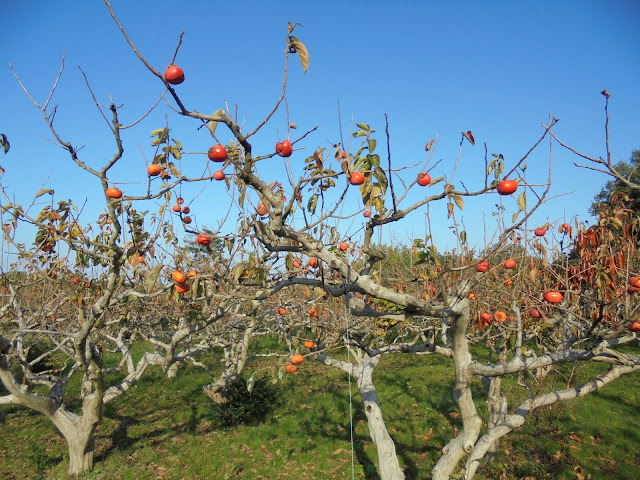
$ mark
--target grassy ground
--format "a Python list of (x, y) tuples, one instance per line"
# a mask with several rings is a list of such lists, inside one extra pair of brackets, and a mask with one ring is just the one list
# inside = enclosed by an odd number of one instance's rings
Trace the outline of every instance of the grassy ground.
[[(349, 392), (346, 375), (307, 360), (295, 375), (288, 374), (278, 387), (277, 400), (270, 400), (269, 410), (264, 419), (234, 427), (223, 427), (219, 410), (200, 390), (209, 380), (201, 370), (187, 368), (189, 374), (170, 380), (161, 377), (159, 371), (149, 375), (124, 398), (106, 407), (103, 423), (98, 432), (95, 470), (84, 477), (94, 479), (264, 479), (285, 478), (308, 479), (345, 479), (351, 476), (351, 449), (349, 425)], [(587, 479), (637, 479), (640, 475), (640, 397), (638, 374), (618, 380), (598, 393), (534, 413), (521, 430), (514, 432), (503, 441), (496, 461), (479, 472), (480, 479)], [(397, 355), (383, 359), (376, 371), (376, 382), (388, 428), (396, 443), (408, 479), (427, 479), (441, 448), (460, 426), (451, 391), (452, 381), (446, 359)], [(3, 406), (0, 410), (0, 479), (66, 479), (66, 443), (43, 418), (22, 408)], [(355, 478), (377, 480), (375, 448), (369, 438), (359, 396), (354, 392), (353, 402), (355, 430), (354, 455)], [(487, 412), (480, 395), (478, 404), (481, 414)], [(507, 384), (504, 389), (520, 395), (515, 386)], [(481, 394), (481, 385), (477, 382), (477, 393)], [(579, 377), (586, 372), (573, 372)]]

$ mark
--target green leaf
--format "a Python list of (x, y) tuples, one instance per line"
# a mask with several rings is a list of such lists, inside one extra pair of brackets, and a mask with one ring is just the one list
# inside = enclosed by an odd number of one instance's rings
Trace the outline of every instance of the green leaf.
[(429, 185), (429, 187), (433, 186), (440, 182), (444, 180), (444, 177), (438, 177), (434, 179), (433, 178)]
[(371, 130), (370, 126), (366, 124), (362, 123), (356, 123), (356, 126), (361, 129), (367, 131), (365, 132), (370, 132)]
[(163, 128), (159, 128), (153, 130), (150, 135), (151, 137), (155, 137), (160, 135), (163, 134), (165, 129)]
[(368, 145), (368, 149), (370, 153), (373, 153), (377, 145), (377, 141), (374, 139), (368, 139), (367, 141)]
[(317, 205), (318, 198), (318, 194), (314, 194), (309, 198), (307, 206), (307, 210), (312, 214), (314, 213)]
[(145, 287), (147, 293), (151, 293), (159, 277), (161, 272), (164, 267), (161, 263), (152, 268), (147, 276), (146, 281)]
[(517, 202), (518, 206), (521, 211), (526, 211), (526, 193), (524, 190), (519, 196), (517, 200)]
[(462, 231), (460, 234), (460, 241), (462, 245), (466, 244), (467, 238), (467, 236), (466, 231)]
[(162, 138), (156, 138), (152, 141), (151, 146), (156, 146), (164, 142)]
[(10, 144), (5, 134), (0, 134), (0, 145), (2, 148), (5, 154), (8, 153), (8, 152), (10, 148)]
[(182, 143), (177, 140), (173, 139), (173, 141), (176, 146), (179, 150), (182, 150), (183, 148)]
[(207, 123), (207, 127), (213, 137), (214, 133), (215, 135), (216, 126), (217, 128), (218, 122), (216, 121), (210, 121)]
[(36, 194), (34, 198), (38, 198), (46, 194), (54, 195), (54, 190), (50, 189), (40, 189)]
[(517, 212), (512, 215), (512, 223), (516, 223), (515, 222), (519, 215), (520, 211)]
[(177, 177), (179, 178), (181, 176), (180, 172), (177, 168), (173, 163), (169, 163), (169, 167), (172, 174)]
[(309, 54), (306, 46), (295, 37), (291, 35), (290, 40), (290, 45), (297, 53), (301, 63), (304, 74), (308, 70), (309, 64)]
[(249, 393), (251, 393), (255, 382), (255, 372), (251, 374), (246, 383), (247, 389)]
[(180, 160), (181, 158), (181, 153), (179, 149), (177, 147), (173, 146), (170, 149), (170, 151), (172, 155), (175, 159)]
[(462, 196), (454, 193), (453, 198), (456, 204), (460, 210), (463, 210), (464, 204), (464, 200)]
[(372, 155), (367, 155), (367, 159), (368, 159), (370, 164), (376, 167), (380, 167), (380, 157), (376, 154)]
[(359, 130), (353, 134), (353, 137), (356, 138), (363, 136), (367, 136), (367, 132), (363, 130)]

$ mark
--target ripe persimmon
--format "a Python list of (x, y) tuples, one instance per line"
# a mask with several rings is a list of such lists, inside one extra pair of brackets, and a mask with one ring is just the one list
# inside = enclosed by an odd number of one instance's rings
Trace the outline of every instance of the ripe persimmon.
[(286, 308), (282, 307), (277, 307), (276, 310), (276, 314), (281, 315), (287, 314), (286, 313)]
[(481, 272), (483, 272), (487, 270), (489, 266), (489, 263), (486, 261), (482, 261), (475, 266), (476, 271)]
[(160, 165), (156, 164), (152, 164), (147, 167), (147, 172), (149, 176), (156, 176), (160, 174), (161, 170), (162, 170)]
[(496, 311), (494, 314), (494, 319), (498, 322), (504, 322), (507, 318), (507, 316), (505, 312), (503, 311)]
[(509, 259), (507, 259), (503, 264), (504, 267), (508, 269), (514, 268), (516, 266), (516, 262), (515, 259), (511, 258)]
[(360, 185), (364, 183), (365, 179), (364, 174), (360, 172), (356, 171), (357, 172), (352, 172), (349, 178), (349, 183), (353, 185)]
[(190, 286), (188, 284), (184, 283), (177, 283), (175, 287), (178, 292), (180, 293), (184, 293), (190, 290)]
[(549, 291), (544, 294), (544, 299), (549, 302), (552, 303), (559, 303), (562, 301), (563, 297), (561, 293), (556, 291)]
[(319, 317), (319, 313), (317, 309), (314, 307), (310, 309), (309, 309), (308, 313), (310, 317), (314, 318), (318, 318)]
[(317, 258), (313, 257), (311, 257), (308, 263), (310, 267), (315, 268), (318, 266), (319, 262)]
[(311, 349), (315, 347), (315, 343), (312, 341), (308, 340), (304, 342), (304, 346), (309, 349)]
[(299, 364), (303, 362), (304, 358), (301, 354), (296, 354), (291, 357), (291, 363), (295, 365)]
[(208, 246), (211, 242), (211, 237), (205, 233), (199, 233), (196, 238), (196, 242), (201, 245)]
[(497, 190), (500, 195), (509, 195), (513, 193), (517, 190), (518, 185), (516, 181), (506, 179), (502, 181), (497, 184)]
[(120, 189), (113, 187), (111, 187), (106, 190), (106, 193), (107, 197), (114, 199), (118, 199), (122, 197), (123, 193)]
[(285, 368), (286, 372), (291, 373), (295, 373), (297, 370), (297, 366), (292, 364), (287, 364)]
[(172, 274), (172, 279), (178, 283), (178, 284), (186, 282), (188, 276), (178, 270), (175, 270)]

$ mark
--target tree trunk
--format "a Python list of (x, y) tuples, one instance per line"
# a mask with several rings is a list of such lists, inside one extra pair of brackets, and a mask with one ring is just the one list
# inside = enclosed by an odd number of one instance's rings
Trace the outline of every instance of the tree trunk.
[(79, 433), (65, 439), (68, 441), (69, 453), (69, 464), (68, 473), (71, 475), (76, 475), (84, 471), (88, 471), (92, 470), (95, 445), (94, 436), (93, 434)]
[(403, 472), (399, 465), (394, 442), (388, 433), (383, 418), (376, 390), (372, 378), (373, 371), (379, 360), (380, 356), (370, 357), (366, 354), (357, 372), (358, 388), (363, 401), (365, 414), (367, 418), (370, 435), (377, 448), (379, 468), (381, 480), (403, 480), (405, 477)]

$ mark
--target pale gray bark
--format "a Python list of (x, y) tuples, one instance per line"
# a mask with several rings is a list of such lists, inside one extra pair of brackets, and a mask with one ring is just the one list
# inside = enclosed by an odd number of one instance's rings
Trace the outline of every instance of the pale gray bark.
[(318, 358), (323, 364), (341, 369), (356, 379), (358, 388), (362, 399), (370, 436), (376, 446), (378, 455), (378, 467), (381, 480), (403, 480), (405, 476), (399, 464), (394, 441), (387, 431), (373, 379), (373, 372), (380, 359), (380, 355), (371, 357), (366, 352), (356, 356), (357, 365), (343, 361), (339, 361), (325, 355), (318, 354)]
[(204, 393), (216, 403), (221, 404), (227, 403), (228, 400), (223, 393), (223, 389), (236, 379), (242, 372), (247, 362), (249, 345), (253, 332), (254, 326), (253, 322), (245, 330), (239, 340), (236, 340), (235, 335), (232, 335), (231, 342), (224, 346), (224, 363), (223, 370), (217, 380), (203, 387)]

